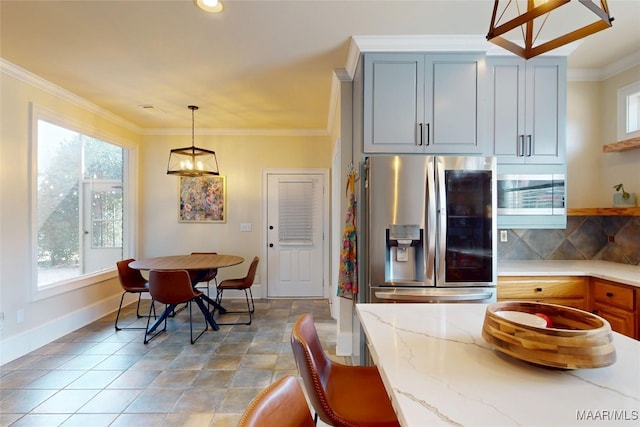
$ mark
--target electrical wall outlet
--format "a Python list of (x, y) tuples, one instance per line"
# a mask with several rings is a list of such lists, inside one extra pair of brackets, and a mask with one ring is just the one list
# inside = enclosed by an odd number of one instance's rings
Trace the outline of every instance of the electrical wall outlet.
[(508, 234), (507, 230), (500, 230), (500, 242), (508, 242)]

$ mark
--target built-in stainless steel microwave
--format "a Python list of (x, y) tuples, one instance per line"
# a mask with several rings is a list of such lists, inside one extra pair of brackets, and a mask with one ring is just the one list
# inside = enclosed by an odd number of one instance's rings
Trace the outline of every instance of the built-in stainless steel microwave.
[(497, 215), (565, 215), (565, 174), (499, 174), (497, 178)]

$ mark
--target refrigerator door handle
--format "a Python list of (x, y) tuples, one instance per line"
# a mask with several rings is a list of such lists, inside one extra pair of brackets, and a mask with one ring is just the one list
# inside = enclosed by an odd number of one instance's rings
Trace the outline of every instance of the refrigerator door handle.
[(427, 162), (427, 228), (426, 232), (427, 236), (427, 253), (425, 282), (431, 285), (435, 284), (435, 274), (434, 270), (435, 266), (436, 225), (436, 217), (437, 211), (436, 207), (435, 172), (435, 159)]
[(480, 302), (486, 302), (491, 301), (494, 295), (491, 291), (480, 288), (476, 291), (468, 291), (452, 293), (446, 293), (428, 292), (431, 290), (417, 289), (397, 289), (385, 291), (374, 291), (375, 297), (383, 302), (403, 302), (426, 303), (448, 303), (463, 302), (467, 303)]
[(438, 208), (438, 223), (439, 227), (438, 232), (437, 252), (438, 260), (438, 264), (436, 267), (436, 275), (440, 285), (444, 285), (446, 281), (445, 276), (446, 241), (447, 233), (447, 201), (444, 164), (436, 159), (436, 163), (437, 183), (439, 195)]

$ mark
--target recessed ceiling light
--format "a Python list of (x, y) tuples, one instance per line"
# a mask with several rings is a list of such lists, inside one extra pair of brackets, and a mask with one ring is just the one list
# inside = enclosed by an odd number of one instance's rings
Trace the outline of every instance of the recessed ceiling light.
[(214, 13), (219, 13), (223, 11), (223, 3), (219, 0), (194, 0), (195, 4), (201, 9), (207, 12)]

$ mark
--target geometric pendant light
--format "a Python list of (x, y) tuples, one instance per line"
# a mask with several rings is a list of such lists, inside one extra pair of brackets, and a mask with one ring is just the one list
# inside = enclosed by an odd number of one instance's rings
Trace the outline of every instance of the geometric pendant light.
[[(524, 58), (528, 59), (575, 41), (597, 32), (611, 27), (614, 18), (610, 17), (606, 0), (599, 1), (600, 7), (590, 0), (579, 0), (579, 3), (595, 15), (596, 21), (587, 25), (580, 27), (564, 35), (553, 35), (551, 39), (536, 46), (535, 43), (550, 15), (551, 11), (569, 3), (574, 3), (571, 17), (575, 16), (575, 12), (581, 12), (585, 10), (570, 0), (527, 0), (526, 12), (519, 4), (519, 0), (495, 0), (492, 18), (487, 36), (487, 40)], [(513, 12), (516, 7), (518, 15), (506, 22), (500, 23), (501, 19), (509, 12)], [(516, 34), (518, 39), (522, 39), (522, 46), (504, 37), (509, 31), (511, 35)], [(585, 14), (592, 17), (590, 13)]]
[(214, 151), (201, 148), (195, 147), (194, 142), (194, 112), (199, 107), (191, 105), (187, 107), (192, 111), (192, 143), (191, 147), (171, 149), (168, 163), (167, 174), (190, 177), (195, 177), (212, 175), (217, 176), (219, 172), (216, 155)]

